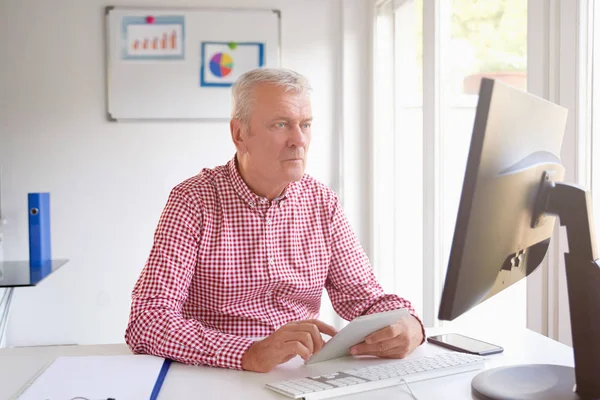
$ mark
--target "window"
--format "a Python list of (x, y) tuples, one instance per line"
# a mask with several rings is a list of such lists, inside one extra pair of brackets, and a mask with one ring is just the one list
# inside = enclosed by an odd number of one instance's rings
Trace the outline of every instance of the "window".
[[(411, 299), (429, 326), (434, 325), (451, 245), (473, 125), (481, 77), (490, 77), (525, 90), (527, 79), (527, 0), (487, 0), (483, 2), (468, 0), (434, 1), (406, 0), (381, 2), (377, 8), (374, 60), (374, 116), (375, 182), (374, 186), (375, 222), (375, 268), (386, 289)], [(457, 319), (455, 325), (492, 322), (502, 313), (502, 323), (522, 327), (526, 325), (526, 284), (522, 281)]]
[(374, 205), (376, 226), (374, 230), (374, 247), (373, 263), (380, 282), (386, 291), (396, 293), (412, 301), (418, 314), (423, 314), (423, 151), (423, 147), (422, 66), (422, 43), (421, 36), (422, 4), (417, 1), (408, 1), (396, 8), (392, 2), (386, 2), (379, 7), (376, 18), (374, 77), (374, 125), (375, 137), (374, 152)]

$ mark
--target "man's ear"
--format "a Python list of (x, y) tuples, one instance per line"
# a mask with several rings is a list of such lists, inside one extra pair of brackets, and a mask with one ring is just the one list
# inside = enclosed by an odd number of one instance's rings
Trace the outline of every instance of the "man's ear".
[(244, 141), (245, 137), (244, 131), (245, 127), (242, 121), (235, 118), (230, 120), (230, 130), (232, 139), (235, 146), (238, 151), (244, 152), (246, 148), (246, 145)]

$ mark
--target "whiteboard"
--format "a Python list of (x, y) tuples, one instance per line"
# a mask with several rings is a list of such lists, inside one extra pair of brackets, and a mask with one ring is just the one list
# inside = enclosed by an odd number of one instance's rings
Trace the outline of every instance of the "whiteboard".
[(109, 120), (164, 119), (229, 119), (231, 106), (231, 86), (235, 79), (248, 70), (257, 67), (280, 67), (280, 12), (276, 10), (222, 9), (183, 9), (106, 7), (107, 54), (107, 112)]

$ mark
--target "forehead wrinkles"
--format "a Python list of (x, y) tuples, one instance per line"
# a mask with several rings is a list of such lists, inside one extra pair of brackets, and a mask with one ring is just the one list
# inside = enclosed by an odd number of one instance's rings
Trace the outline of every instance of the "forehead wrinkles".
[(280, 102), (273, 108), (273, 114), (280, 116), (284, 116), (290, 118), (299, 119), (306, 119), (312, 117), (310, 103), (305, 102), (304, 99), (285, 98)]

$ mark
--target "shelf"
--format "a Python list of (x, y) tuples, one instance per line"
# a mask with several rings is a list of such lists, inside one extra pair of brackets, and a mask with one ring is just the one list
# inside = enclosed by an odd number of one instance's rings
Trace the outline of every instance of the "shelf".
[(5, 287), (20, 287), (35, 286), (40, 283), (43, 279), (47, 277), (56, 271), (69, 261), (65, 259), (50, 260), (39, 267), (30, 267), (29, 261), (0, 261), (0, 288)]

